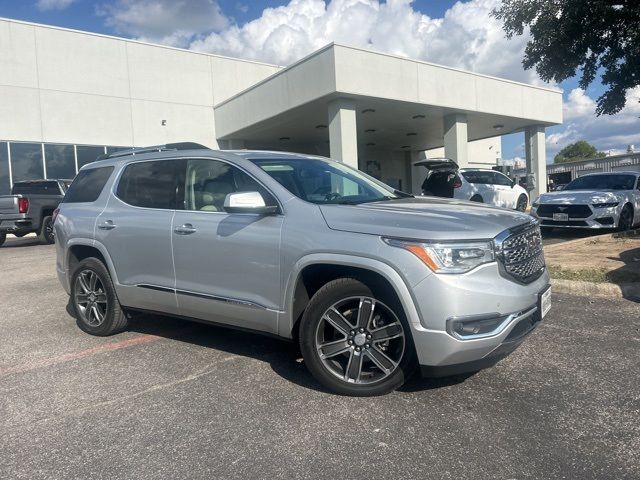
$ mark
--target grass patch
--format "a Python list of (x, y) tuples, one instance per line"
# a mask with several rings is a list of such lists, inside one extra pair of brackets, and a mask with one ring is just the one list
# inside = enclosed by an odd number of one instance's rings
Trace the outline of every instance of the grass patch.
[(583, 281), (595, 283), (612, 283), (616, 284), (640, 282), (640, 272), (622, 269), (614, 270), (609, 270), (605, 268), (570, 269), (555, 265), (548, 265), (548, 270), (551, 278), (578, 281)]

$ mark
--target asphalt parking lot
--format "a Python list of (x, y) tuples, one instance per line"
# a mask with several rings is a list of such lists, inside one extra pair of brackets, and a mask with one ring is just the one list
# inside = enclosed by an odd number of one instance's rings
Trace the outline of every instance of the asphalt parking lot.
[(322, 391), (299, 360), (296, 349), (286, 342), (209, 326), (150, 316), (136, 318), (128, 332), (109, 338), (93, 338), (81, 332), (67, 311), (67, 299), (54, 273), (54, 246), (38, 246), (34, 239), (9, 240), (0, 254), (0, 479), (79, 478), (397, 478), (640, 478), (640, 304), (619, 300), (602, 300), (556, 295), (551, 313), (522, 347), (495, 367), (471, 376), (437, 381), (414, 379), (400, 391), (384, 397), (359, 399), (334, 396)]

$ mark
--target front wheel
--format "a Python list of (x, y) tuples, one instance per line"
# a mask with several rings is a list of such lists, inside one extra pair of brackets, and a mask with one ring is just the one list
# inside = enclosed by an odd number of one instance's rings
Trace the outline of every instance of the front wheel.
[(483, 203), (483, 198), (479, 195), (475, 195), (470, 198), (471, 203), (472, 202)]
[(520, 195), (517, 202), (516, 206), (516, 210), (521, 212), (525, 212), (528, 205), (528, 201), (526, 196), (524, 195)]
[(71, 300), (78, 325), (83, 331), (96, 336), (107, 336), (124, 330), (128, 324), (127, 319), (119, 303), (111, 277), (104, 264), (98, 258), (88, 258), (80, 261), (71, 278)]
[(52, 216), (48, 216), (43, 218), (42, 222), (41, 229), (38, 236), (41, 243), (46, 244), (53, 244), (55, 240)]
[(384, 303), (363, 282), (350, 278), (342, 278), (327, 283), (313, 296), (302, 318), (300, 328), (300, 346), (306, 365), (315, 378), (325, 387), (339, 394), (355, 396), (369, 396), (386, 394), (402, 385), (412, 372), (416, 363), (414, 350), (408, 325), (399, 307), (393, 308)]
[(624, 231), (630, 230), (633, 225), (633, 220), (634, 214), (633, 207), (627, 203), (623, 208), (620, 214), (618, 225), (619, 230)]

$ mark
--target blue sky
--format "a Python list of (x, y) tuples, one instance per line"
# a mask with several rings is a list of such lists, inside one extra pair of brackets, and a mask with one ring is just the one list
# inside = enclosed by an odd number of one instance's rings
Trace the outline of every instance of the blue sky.
[[(251, 58), (285, 65), (332, 40), (399, 54), (529, 83), (541, 83), (534, 71), (523, 71), (521, 61), (526, 38), (505, 39), (500, 24), (488, 14), (500, 0), (467, 0), (459, 3), (442, 0), (388, 0), (382, 3), (375, 0), (291, 0), (262, 0), (0, 0), (0, 16), (82, 30), (139, 39), (245, 58)], [(571, 79), (557, 86), (564, 90), (565, 121), (563, 125), (547, 129), (547, 149), (550, 157), (568, 143), (582, 138), (592, 141), (601, 150), (624, 149), (627, 143), (640, 143), (640, 127), (637, 122), (638, 115), (633, 106), (617, 116), (596, 118), (593, 114), (594, 101), (604, 90), (598, 81), (585, 91), (577, 90), (577, 79)], [(507, 159), (523, 156), (523, 134), (503, 136), (502, 157)], [(264, 12), (271, 7), (282, 7), (277, 11)]]

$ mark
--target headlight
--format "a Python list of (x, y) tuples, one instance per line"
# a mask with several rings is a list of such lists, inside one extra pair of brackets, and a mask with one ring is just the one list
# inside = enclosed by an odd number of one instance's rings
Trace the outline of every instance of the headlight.
[(455, 274), (467, 272), (483, 264), (493, 262), (495, 258), (493, 243), (489, 241), (466, 242), (452, 243), (429, 243), (415, 242), (393, 239), (383, 239), (387, 244), (407, 250), (415, 255), (433, 271), (437, 273)]
[(619, 205), (619, 202), (609, 202), (607, 203), (595, 203), (591, 205), (595, 208), (608, 208), (615, 207)]

